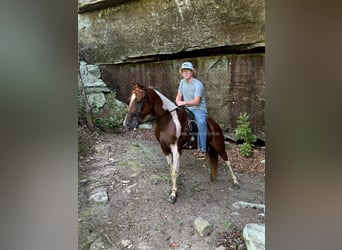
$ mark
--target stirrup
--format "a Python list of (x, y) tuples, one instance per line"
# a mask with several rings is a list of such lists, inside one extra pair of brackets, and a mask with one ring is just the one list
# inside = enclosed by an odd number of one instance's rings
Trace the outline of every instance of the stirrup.
[(197, 159), (201, 159), (199, 160), (205, 159), (205, 152), (200, 151), (199, 153), (198, 151), (198, 155)]

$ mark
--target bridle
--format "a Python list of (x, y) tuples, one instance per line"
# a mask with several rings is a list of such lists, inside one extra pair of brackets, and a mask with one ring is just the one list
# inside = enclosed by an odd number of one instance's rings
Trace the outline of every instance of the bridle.
[(142, 99), (140, 101), (136, 101), (136, 103), (140, 105), (139, 110), (138, 112), (127, 112), (127, 114), (129, 114), (133, 116), (136, 116), (139, 123), (142, 121), (142, 112), (144, 109), (145, 105), (147, 101), (147, 97), (146, 92), (147, 92), (146, 90), (142, 90), (138, 88), (134, 91), (138, 91), (144, 94)]
[[(138, 123), (140, 123), (143, 121), (142, 116), (142, 112), (144, 109), (146, 102), (148, 102), (147, 94), (146, 96), (147, 91), (146, 89), (142, 89), (136, 88), (135, 91), (139, 91), (139, 92), (143, 93), (143, 97), (140, 101), (136, 101), (140, 106), (140, 111), (136, 112), (128, 112), (126, 113), (136, 117), (137, 117)], [(167, 111), (163, 113), (164, 114), (158, 116), (154, 114), (154, 117), (153, 117), (146, 121), (144, 122), (148, 122), (160, 119), (162, 117), (178, 109), (179, 108), (177, 105), (177, 107), (170, 111)]]

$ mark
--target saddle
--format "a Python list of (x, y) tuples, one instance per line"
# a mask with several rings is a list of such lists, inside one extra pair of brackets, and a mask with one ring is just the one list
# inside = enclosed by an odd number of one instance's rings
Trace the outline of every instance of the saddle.
[(190, 137), (182, 147), (185, 148), (191, 149), (192, 147), (193, 142), (197, 139), (198, 129), (197, 123), (195, 117), (193, 113), (189, 108), (185, 107), (183, 107), (184, 110), (186, 115), (187, 123), (186, 131), (190, 136)]

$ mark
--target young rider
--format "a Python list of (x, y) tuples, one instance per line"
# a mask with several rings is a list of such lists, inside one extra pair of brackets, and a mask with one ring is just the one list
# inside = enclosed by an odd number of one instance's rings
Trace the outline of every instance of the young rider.
[(180, 106), (184, 105), (188, 107), (193, 113), (195, 117), (197, 124), (198, 128), (197, 143), (198, 159), (205, 159), (206, 145), (206, 140), (207, 128), (206, 121), (207, 113), (205, 97), (204, 92), (204, 87), (201, 81), (195, 78), (196, 71), (193, 66), (191, 62), (184, 62), (181, 66), (179, 71), (183, 78), (180, 82), (175, 102)]

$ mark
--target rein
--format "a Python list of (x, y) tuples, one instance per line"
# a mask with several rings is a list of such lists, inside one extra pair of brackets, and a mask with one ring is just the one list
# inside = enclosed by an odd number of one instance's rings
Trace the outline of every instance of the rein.
[(166, 115), (178, 109), (178, 107), (174, 108), (173, 110), (164, 112), (165, 113), (159, 116), (153, 115), (155, 116), (145, 121), (142, 121), (145, 123), (157, 120)]

